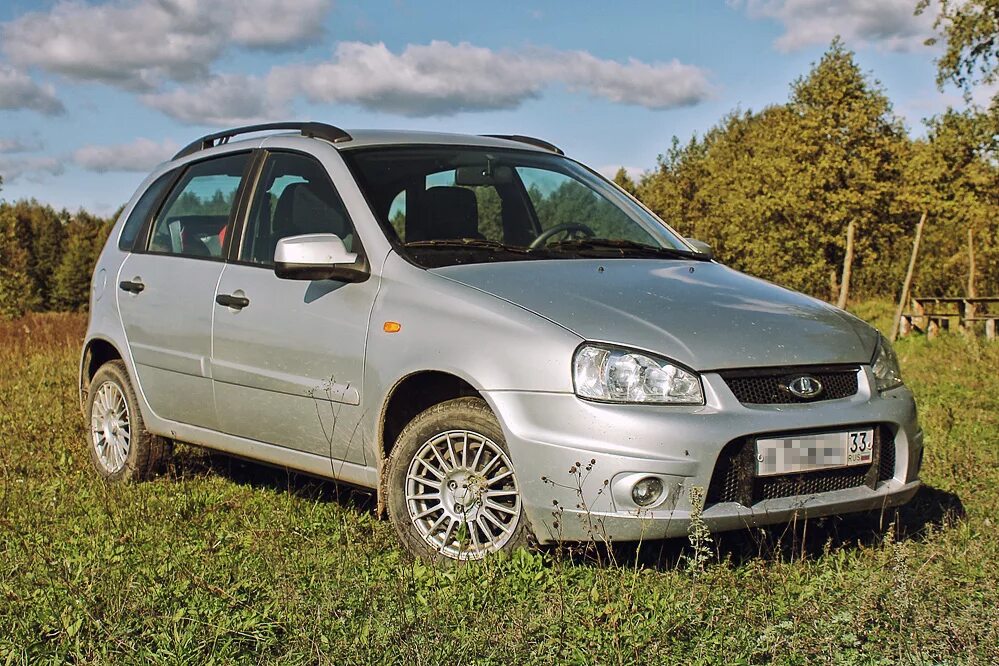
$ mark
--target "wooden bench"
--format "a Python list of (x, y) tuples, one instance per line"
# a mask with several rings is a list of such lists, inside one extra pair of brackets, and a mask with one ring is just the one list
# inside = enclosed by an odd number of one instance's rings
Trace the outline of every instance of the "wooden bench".
[(924, 333), (929, 337), (933, 337), (941, 331), (951, 330), (951, 321), (964, 333), (974, 334), (977, 322), (984, 322), (985, 337), (989, 340), (996, 340), (996, 323), (999, 318), (999, 312), (989, 310), (990, 306), (999, 311), (999, 297), (913, 297), (911, 311), (902, 314), (899, 324), (899, 335), (904, 336), (913, 333)]

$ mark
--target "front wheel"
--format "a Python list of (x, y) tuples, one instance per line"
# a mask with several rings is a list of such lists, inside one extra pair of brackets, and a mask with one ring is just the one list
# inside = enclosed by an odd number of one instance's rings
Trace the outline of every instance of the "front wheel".
[(481, 399), (461, 398), (439, 404), (424, 411), (404, 428), (388, 461), (386, 491), (389, 516), (407, 551), (426, 559), (475, 560), (496, 552), (507, 552), (528, 544), (528, 527), (522, 504), (520, 488), (501, 429), (494, 415)]

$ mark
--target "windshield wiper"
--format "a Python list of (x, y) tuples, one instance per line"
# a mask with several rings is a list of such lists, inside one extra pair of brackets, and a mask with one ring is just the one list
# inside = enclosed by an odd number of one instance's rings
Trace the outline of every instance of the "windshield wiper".
[(453, 248), (494, 249), (512, 252), (523, 253), (527, 253), (527, 248), (507, 245), (499, 242), (485, 239), (465, 238), (460, 239), (439, 239), (415, 241), (404, 243), (405, 247), (410, 248), (423, 248), (430, 247)]
[(545, 249), (558, 252), (570, 252), (582, 255), (590, 255), (602, 257), (613, 256), (627, 257), (632, 256), (639, 256), (703, 260), (707, 258), (703, 255), (681, 249), (654, 246), (623, 239), (603, 239), (589, 238), (561, 241), (547, 245)]

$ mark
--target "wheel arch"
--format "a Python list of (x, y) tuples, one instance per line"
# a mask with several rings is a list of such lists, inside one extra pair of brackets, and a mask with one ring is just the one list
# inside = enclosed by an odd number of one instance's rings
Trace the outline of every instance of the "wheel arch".
[(446, 371), (436, 370), (421, 370), (410, 373), (397, 380), (388, 393), (383, 403), (378, 424), (377, 443), (379, 487), (378, 491), (377, 510), (380, 515), (385, 513), (384, 465), (404, 427), (421, 412), (441, 402), (463, 397), (476, 397), (484, 400), (482, 393), (467, 379)]
[(93, 337), (86, 342), (81, 357), (79, 376), (79, 390), (81, 410), (85, 410), (92, 378), (99, 368), (106, 363), (113, 360), (124, 360), (123, 356), (114, 343), (105, 337)]

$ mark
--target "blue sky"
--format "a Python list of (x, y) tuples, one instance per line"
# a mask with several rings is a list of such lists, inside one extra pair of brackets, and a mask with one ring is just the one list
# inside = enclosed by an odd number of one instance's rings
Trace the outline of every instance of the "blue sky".
[(592, 166), (611, 172), (622, 165), (637, 172), (652, 168), (675, 134), (684, 139), (708, 129), (734, 108), (755, 109), (786, 100), (791, 81), (805, 73), (837, 33), (856, 53), (861, 66), (880, 81), (914, 135), (921, 132), (921, 119), (963, 102), (955, 90), (938, 91), (934, 83), (936, 50), (922, 44), (931, 31), (931, 17), (913, 17), (914, 0), (735, 0), (725, 1), (459, 3), (428, 0), (375, 0), (363, 3), (340, 0), (5, 0), (0, 10), (0, 198), (33, 197), (56, 206), (107, 213), (126, 201), (151, 167), (197, 136), (230, 124), (291, 118), (321, 120), (348, 128), (384, 127), (482, 133), (521, 133), (546, 138)]

